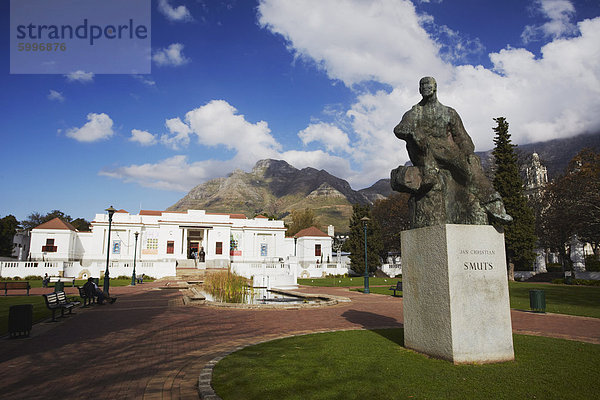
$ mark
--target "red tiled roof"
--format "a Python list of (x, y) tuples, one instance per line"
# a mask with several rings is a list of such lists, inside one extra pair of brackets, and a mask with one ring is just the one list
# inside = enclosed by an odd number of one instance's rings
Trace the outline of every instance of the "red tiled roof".
[(328, 235), (317, 228), (315, 227), (311, 227), (303, 229), (294, 235), (295, 238), (310, 236), (311, 237), (328, 237)]
[(123, 209), (119, 209), (121, 210), (117, 210), (116, 213), (127, 213), (129, 212)]
[(267, 219), (269, 218), (263, 215), (258, 215), (254, 218), (259, 219)]
[(160, 216), (161, 216), (163, 212), (164, 211), (148, 210), (141, 210), (138, 215)]
[(35, 229), (50, 229), (67, 230), (78, 231), (69, 223), (64, 221), (57, 217), (40, 225), (34, 228)]

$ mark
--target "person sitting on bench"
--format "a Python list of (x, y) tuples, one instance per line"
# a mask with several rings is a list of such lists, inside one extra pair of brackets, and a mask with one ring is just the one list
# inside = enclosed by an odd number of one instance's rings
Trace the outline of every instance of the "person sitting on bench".
[(105, 300), (110, 302), (112, 305), (117, 299), (116, 297), (112, 297), (106, 296), (102, 290), (97, 286), (92, 277), (89, 277), (87, 283), (83, 286), (86, 293), (90, 296), (98, 296), (98, 305), (104, 305)]

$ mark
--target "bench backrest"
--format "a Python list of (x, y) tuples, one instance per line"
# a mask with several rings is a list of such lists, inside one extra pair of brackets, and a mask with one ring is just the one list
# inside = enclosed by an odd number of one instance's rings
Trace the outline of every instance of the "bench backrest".
[(29, 282), (27, 281), (15, 281), (11, 282), (0, 282), (0, 288), (3, 289), (29, 289), (30, 287)]
[(57, 294), (57, 299), (60, 304), (65, 304), (69, 303), (69, 302), (64, 291), (55, 292), (56, 296)]
[(402, 290), (402, 282), (400, 281), (398, 281), (396, 285), (396, 287), (398, 290)]
[(45, 299), (47, 305), (51, 306), (60, 304), (59, 303), (57, 293), (52, 293), (48, 294), (45, 294), (43, 295)]
[(48, 278), (51, 283), (60, 282), (70, 282), (75, 280), (75, 278), (73, 277), (57, 277), (53, 276)]

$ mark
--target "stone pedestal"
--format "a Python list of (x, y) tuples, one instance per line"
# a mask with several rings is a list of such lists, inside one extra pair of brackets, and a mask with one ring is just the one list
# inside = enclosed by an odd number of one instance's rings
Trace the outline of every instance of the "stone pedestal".
[(536, 258), (534, 264), (534, 272), (539, 273), (545, 273), (547, 272), (546, 261), (546, 257), (545, 249), (541, 248), (536, 248), (538, 249), (535, 249)]
[(578, 272), (585, 272), (585, 265), (584, 244), (576, 237), (578, 236), (574, 235), (570, 239), (569, 246), (570, 244), (570, 257), (573, 264), (573, 269)]
[(449, 360), (455, 363), (489, 363), (513, 360), (514, 356), (504, 244), (504, 235), (488, 225), (453, 225), (449, 224), (426, 227), (402, 232), (404, 331), (406, 347), (433, 357)]

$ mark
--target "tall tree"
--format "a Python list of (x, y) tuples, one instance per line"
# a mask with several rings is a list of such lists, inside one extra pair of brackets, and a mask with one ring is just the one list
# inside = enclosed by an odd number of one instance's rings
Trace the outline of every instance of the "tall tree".
[(9, 257), (12, 255), (13, 243), (13, 238), (16, 232), (19, 227), (19, 223), (17, 219), (12, 215), (8, 215), (0, 219), (0, 256)]
[(541, 236), (545, 245), (561, 255), (565, 269), (570, 269), (570, 263), (565, 250), (566, 244), (572, 235), (576, 234), (580, 240), (590, 243), (597, 257), (600, 251), (600, 154), (590, 149), (584, 149), (570, 161), (564, 175), (557, 177), (547, 188), (544, 194), (544, 207), (541, 214)]
[(78, 218), (71, 221), (70, 220), (71, 225), (77, 229), (79, 231), (89, 231), (90, 229), (90, 222), (82, 218)]
[(537, 239), (535, 235), (535, 221), (533, 211), (529, 206), (524, 195), (523, 183), (520, 174), (515, 149), (516, 145), (511, 143), (511, 136), (508, 129), (509, 125), (504, 117), (493, 118), (497, 124), (493, 129), (496, 135), (494, 139), (495, 146), (493, 153), (495, 160), (495, 176), (493, 182), (495, 188), (503, 199), (507, 213), (513, 217), (513, 221), (504, 225), (507, 262), (509, 270), (509, 277), (513, 280), (514, 272), (513, 268), (524, 270), (530, 270), (535, 259), (534, 249)]
[(575, 226), (575, 232), (580, 240), (591, 244), (597, 257), (600, 256), (600, 152), (596, 152), (592, 149), (586, 148), (579, 152), (570, 162), (568, 167), (569, 171), (565, 178), (569, 181), (571, 194), (576, 193), (576, 218), (574, 222)]
[(373, 206), (372, 212), (373, 218), (377, 221), (381, 228), (382, 244), (383, 258), (389, 252), (401, 252), (401, 231), (410, 229), (410, 223), (408, 207), (408, 200), (410, 196), (408, 193), (394, 193), (389, 197), (384, 199), (376, 200)]
[(293, 210), (291, 213), (291, 222), (287, 230), (287, 236), (293, 236), (301, 230), (312, 226), (319, 227), (319, 224), (316, 216), (313, 210), (308, 208), (301, 210)]
[(370, 207), (367, 205), (354, 204), (353, 207), (353, 213), (351, 217), (349, 226), (350, 232), (345, 244), (350, 252), (351, 267), (353, 271), (360, 275), (365, 273), (365, 239), (364, 228), (362, 218), (367, 217), (371, 219), (367, 225), (367, 259), (369, 272), (372, 273), (381, 265), (380, 256), (383, 246), (381, 238), (381, 231), (377, 220), (372, 217)]
[(74, 220), (72, 217), (59, 210), (53, 210), (48, 213), (44, 215), (38, 212), (34, 212), (29, 215), (25, 220), (21, 222), (22, 228), (29, 230), (34, 228), (38, 226), (55, 218), (59, 218), (64, 221), (72, 224), (76, 229), (85, 231), (90, 229), (90, 222), (82, 218), (78, 218)]

